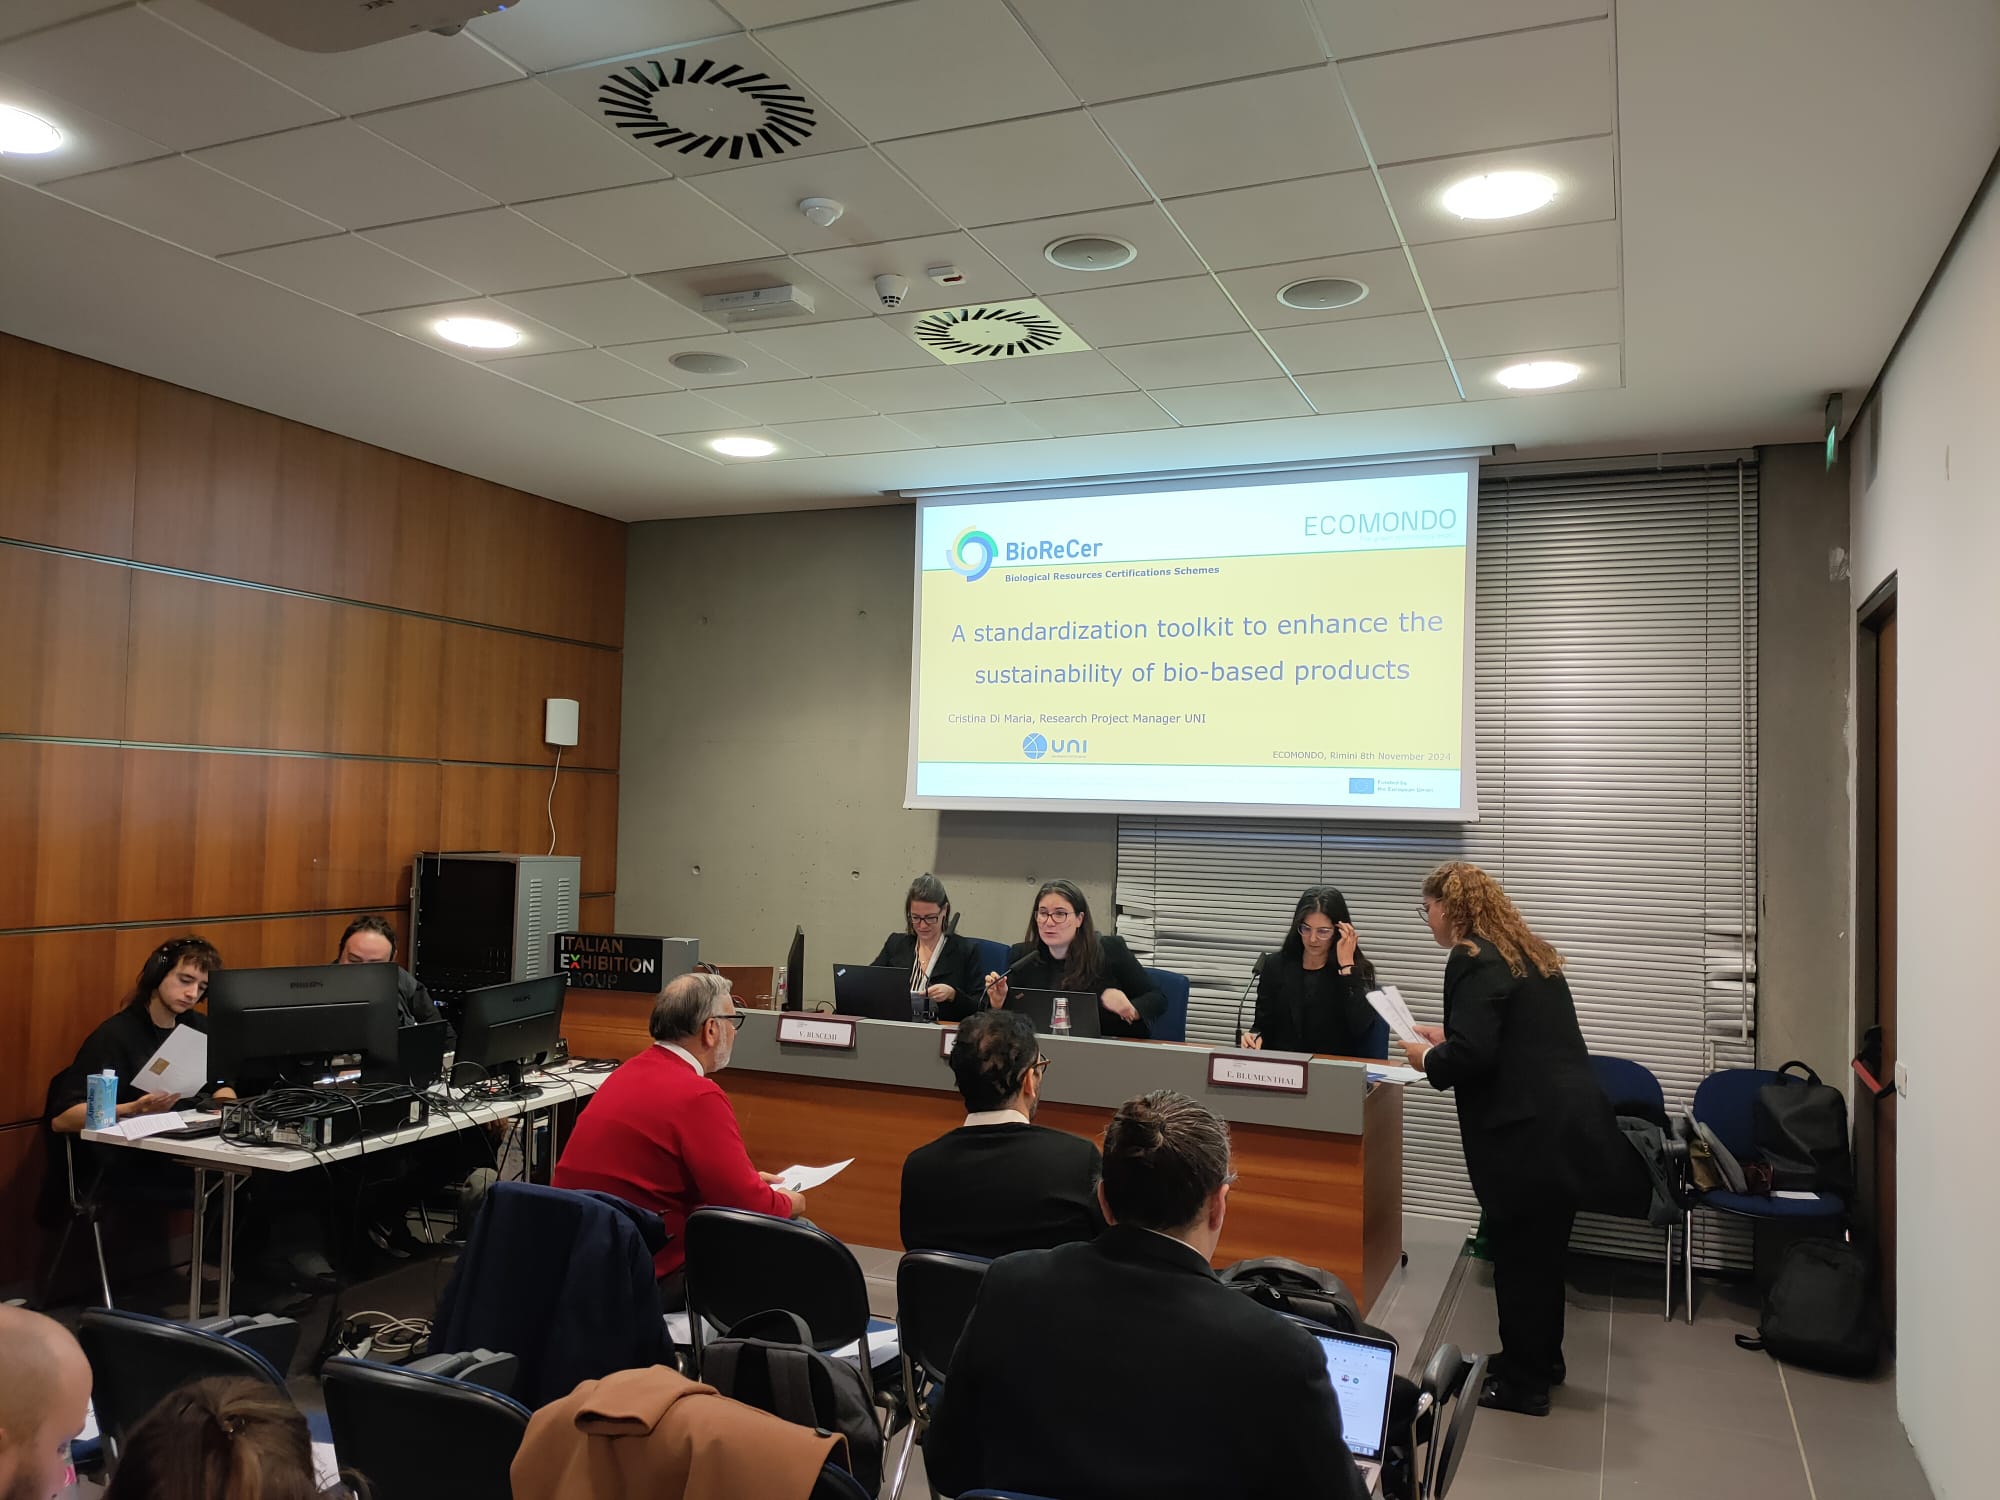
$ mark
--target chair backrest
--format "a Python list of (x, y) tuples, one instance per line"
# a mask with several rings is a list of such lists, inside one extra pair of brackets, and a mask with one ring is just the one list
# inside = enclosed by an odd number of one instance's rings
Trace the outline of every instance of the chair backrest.
[(1031, 1495), (1024, 1492), (1007, 1491), (991, 1489), (982, 1489), (960, 1493), (956, 1500), (1047, 1500), (1047, 1497)]
[(1644, 1117), (1665, 1128), (1667, 1124), (1664, 1093), (1659, 1080), (1649, 1069), (1636, 1061), (1616, 1056), (1592, 1054), (1589, 1061), (1599, 1086), (1617, 1113)]
[(213, 1377), (251, 1378), (285, 1391), (285, 1376), (259, 1353), (220, 1334), (150, 1315), (110, 1309), (89, 1309), (82, 1314), (76, 1334), (92, 1371), (94, 1408), (101, 1428), (116, 1442), (122, 1442), (131, 1428), (168, 1394), (198, 1380)]
[(905, 1254), (898, 1263), (896, 1280), (899, 1345), (904, 1355), (930, 1381), (945, 1381), (950, 1359), (971, 1312), (990, 1261), (983, 1258), (943, 1251), (917, 1250)]
[(1010, 945), (1004, 942), (981, 938), (971, 938), (970, 942), (978, 955), (978, 970), (981, 980), (988, 973), (1005, 973), (1008, 969)]
[(530, 1410), (507, 1396), (461, 1380), (347, 1357), (330, 1359), (321, 1371), (325, 1400), (338, 1462), (366, 1479), (372, 1500), (432, 1500), (441, 1496), (506, 1496), (509, 1492), (509, 1469), (529, 1425)]
[(824, 1464), (806, 1500), (875, 1500), (862, 1484), (845, 1470), (830, 1461)]
[(1433, 1443), (1442, 1443), (1433, 1473), (1433, 1500), (1444, 1500), (1455, 1478), (1457, 1469), (1469, 1443), (1469, 1434), (1479, 1408), (1479, 1399), (1484, 1383), (1489, 1356), (1483, 1354), (1466, 1361), (1456, 1404), (1440, 1438), (1434, 1425)]
[(816, 1226), (739, 1209), (702, 1208), (688, 1217), (686, 1236), (686, 1292), (696, 1360), (699, 1365), (703, 1321), (725, 1330), (757, 1312), (773, 1309), (791, 1312), (807, 1325), (813, 1347), (825, 1353), (864, 1337), (870, 1320), (866, 1280), (859, 1263), (845, 1245)]
[(1740, 1161), (1761, 1156), (1755, 1140), (1754, 1109), (1757, 1093), (1764, 1086), (1778, 1082), (1781, 1075), (1772, 1070), (1739, 1068), (1720, 1070), (1711, 1074), (1698, 1085), (1691, 1106), (1691, 1113), (1696, 1120), (1710, 1128), (1728, 1151)]
[(1153, 985), (1166, 999), (1167, 1007), (1163, 1014), (1149, 1026), (1152, 1039), (1174, 1042), (1185, 1042), (1191, 985), (1187, 975), (1161, 968), (1147, 968), (1145, 972)]
[(1368, 1031), (1364, 1044), (1363, 1057), (1388, 1059), (1390, 1031), (1387, 1019), (1378, 1015)]

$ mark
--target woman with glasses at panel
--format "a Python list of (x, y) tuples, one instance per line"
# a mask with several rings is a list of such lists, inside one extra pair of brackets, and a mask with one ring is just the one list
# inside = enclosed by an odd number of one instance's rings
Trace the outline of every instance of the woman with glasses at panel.
[(1046, 881), (1036, 893), (1025, 941), (1010, 948), (1008, 971), (986, 975), (985, 992), (990, 1006), (1003, 1007), (1010, 982), (1023, 988), (1093, 993), (1099, 996), (1101, 1033), (1105, 1037), (1144, 1038), (1150, 1036), (1149, 1023), (1165, 1013), (1167, 1003), (1122, 939), (1113, 934), (1098, 934), (1084, 893), (1072, 881)]
[(1243, 1033), (1241, 1043), (1247, 1048), (1347, 1056), (1385, 1055), (1370, 1044), (1377, 1017), (1365, 996), (1376, 983), (1374, 967), (1362, 952), (1344, 895), (1333, 886), (1312, 886), (1302, 892), (1280, 951), (1266, 963), (1258, 983), (1254, 1030)]
[(871, 966), (901, 969), (909, 973), (911, 993), (924, 993), (940, 1019), (959, 1020), (975, 1010), (980, 989), (977, 954), (970, 941), (946, 930), (952, 913), (945, 887), (935, 875), (927, 872), (914, 878), (905, 896), (905, 931), (890, 934)]

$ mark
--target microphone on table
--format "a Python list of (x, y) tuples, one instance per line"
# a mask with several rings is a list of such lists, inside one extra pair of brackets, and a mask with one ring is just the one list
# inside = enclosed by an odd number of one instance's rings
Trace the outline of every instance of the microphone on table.
[(1249, 978), (1239, 999), (1236, 1015), (1236, 1031), (1237, 1045), (1241, 1045), (1243, 1034), (1243, 1005), (1247, 1000), (1251, 989), (1262, 975), (1269, 953), (1259, 952), (1253, 964)]

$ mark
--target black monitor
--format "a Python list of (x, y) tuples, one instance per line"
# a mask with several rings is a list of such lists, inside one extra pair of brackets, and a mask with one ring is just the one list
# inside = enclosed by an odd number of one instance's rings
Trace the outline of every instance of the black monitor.
[(797, 926), (786, 957), (785, 1009), (802, 1010), (806, 1008), (803, 994), (804, 972), (804, 935), (802, 926)]
[(512, 1099), (537, 1097), (543, 1090), (523, 1082), (523, 1071), (559, 1046), (566, 979), (560, 974), (476, 989), (466, 992), (458, 1033), (456, 1065), (476, 1064), (490, 1076), (504, 1076), (507, 1084), (497, 1097)]
[(401, 1017), (395, 964), (336, 965), (256, 969), (219, 969), (212, 975), (208, 992), (208, 1072), (212, 1083), (246, 1093), (276, 1084), (305, 1085), (402, 1081), (397, 1038)]

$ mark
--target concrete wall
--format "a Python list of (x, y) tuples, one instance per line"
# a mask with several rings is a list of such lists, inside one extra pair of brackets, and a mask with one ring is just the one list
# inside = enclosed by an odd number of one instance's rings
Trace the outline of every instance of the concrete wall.
[(866, 961), (899, 920), (909, 877), (928, 868), (944, 878), (967, 934), (1017, 940), (1025, 930), (1034, 883), (1058, 875), (1074, 879), (1108, 913), (1115, 871), (1115, 819), (1105, 817), (904, 811), (911, 659), (914, 507), (879, 508), (647, 523), (630, 527), (617, 920), (622, 931), (699, 936), (704, 958), (727, 963), (777, 962), (797, 923), (807, 928), (810, 980), (835, 960)]
[(1989, 1155), (2000, 1020), (1988, 977), (1994, 935), (1992, 861), (2000, 839), (2000, 785), (1994, 759), (2000, 736), (2000, 583), (2000, 452), (1996, 452), (1993, 414), (2000, 404), (2000, 197), (1990, 196), (1977, 213), (1881, 387), (1880, 445), (1857, 444), (1852, 487), (1852, 608), (1895, 574), (1898, 645), (1898, 1047), (1910, 1084), (1898, 1107), (1898, 1402), (1900, 1413), (1939, 1500), (1971, 1500), (1994, 1493), (1988, 1414), (1993, 1349), (2000, 1340), (2000, 1283), (1991, 1266), (2000, 1218)]
[(1851, 1055), (1849, 896), (1852, 876), (1846, 814), (1850, 765), (1845, 735), (1848, 716), (1852, 619), (1847, 577), (1847, 469), (1844, 457), (1829, 474), (1819, 445), (1787, 445), (1760, 452), (1758, 806), (1760, 912), (1757, 1056), (1766, 1067), (1799, 1057), (1837, 1086), (1845, 1085)]

